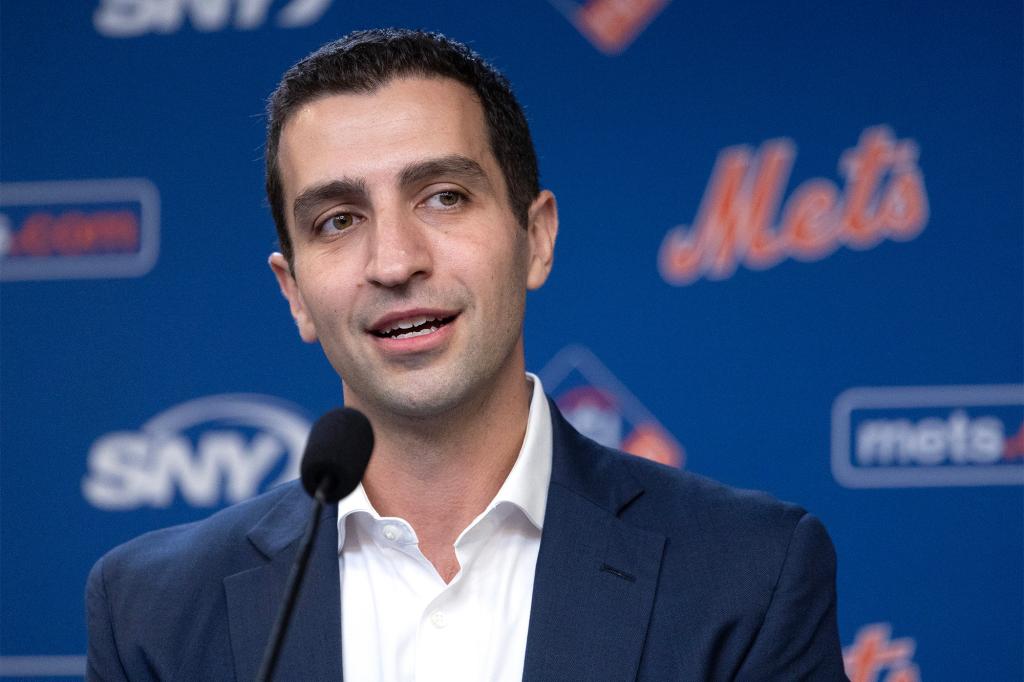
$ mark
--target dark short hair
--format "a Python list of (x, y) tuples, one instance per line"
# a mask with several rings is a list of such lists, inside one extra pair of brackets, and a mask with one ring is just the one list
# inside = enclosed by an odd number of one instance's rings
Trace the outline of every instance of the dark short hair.
[(490, 148), (505, 178), (510, 206), (519, 223), (526, 227), (529, 206), (540, 191), (537, 159), (526, 119), (507, 79), (491, 65), (465, 45), (439, 34), (401, 29), (373, 29), (353, 32), (322, 47), (290, 68), (269, 99), (267, 109), (268, 120), (265, 153), (267, 194), (282, 252), (289, 264), (293, 264), (293, 249), (286, 225), (283, 192), (277, 158), (281, 132), (290, 115), (303, 104), (326, 95), (342, 93), (371, 93), (397, 77), (408, 76), (446, 77), (461, 82), (475, 92), (482, 106), (487, 123)]

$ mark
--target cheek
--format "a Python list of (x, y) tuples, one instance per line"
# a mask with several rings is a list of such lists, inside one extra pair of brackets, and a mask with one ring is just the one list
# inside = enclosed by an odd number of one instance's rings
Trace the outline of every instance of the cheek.
[(308, 314), (311, 318), (321, 338), (337, 336), (337, 330), (343, 326), (343, 312), (349, 308), (347, 301), (352, 297), (346, 294), (347, 288), (340, 278), (318, 273), (308, 278), (304, 299)]
[(317, 300), (315, 314), (319, 326), (326, 327), (329, 333), (333, 330), (341, 328), (344, 324), (343, 315), (345, 308), (339, 300), (340, 291), (336, 293), (329, 290), (323, 290)]
[(517, 243), (509, 241), (503, 242), (493, 241), (486, 244), (463, 245), (463, 248), (457, 251), (449, 271), (466, 286), (481, 303), (505, 307), (509, 299), (518, 295), (525, 289), (527, 274), (527, 259)]
[(529, 275), (530, 258), (529, 245), (524, 232), (517, 226), (516, 238), (510, 241), (506, 248), (505, 267), (508, 274), (508, 285), (514, 287), (518, 293), (524, 295)]

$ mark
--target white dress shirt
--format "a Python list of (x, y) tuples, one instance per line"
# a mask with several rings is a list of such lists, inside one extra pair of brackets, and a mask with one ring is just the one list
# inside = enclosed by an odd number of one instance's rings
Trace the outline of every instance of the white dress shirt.
[(350, 682), (506, 682), (518, 682), (522, 677), (536, 563), (539, 548), (552, 462), (551, 415), (539, 378), (529, 373), (533, 389), (525, 438), (515, 464), (493, 500), (461, 533), (453, 546), (461, 569), (447, 585), (419, 549), (416, 533), (408, 522), (398, 517), (381, 517), (371, 505), (361, 484), (338, 504), (338, 530), (344, 679)]

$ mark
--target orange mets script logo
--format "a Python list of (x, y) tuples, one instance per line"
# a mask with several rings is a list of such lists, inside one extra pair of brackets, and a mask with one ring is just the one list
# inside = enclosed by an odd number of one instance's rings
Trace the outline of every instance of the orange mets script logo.
[(669, 0), (587, 0), (580, 5), (569, 0), (551, 0), (552, 4), (566, 16), (589, 41), (599, 50), (609, 55), (615, 55), (622, 52), (669, 2)]
[(871, 248), (885, 239), (907, 241), (919, 235), (926, 225), (929, 208), (923, 177), (918, 165), (918, 146), (911, 140), (897, 140), (887, 126), (877, 126), (863, 131), (857, 146), (842, 153), (838, 167), (846, 182), (842, 189), (826, 178), (813, 178), (800, 184), (778, 212), (796, 153), (795, 143), (785, 138), (765, 142), (756, 153), (746, 145), (724, 149), (719, 155), (693, 225), (672, 227), (664, 238), (659, 255), (659, 271), (666, 282), (678, 286), (687, 285), (703, 277), (715, 280), (731, 278), (740, 263), (753, 270), (767, 269), (787, 258), (809, 261), (824, 259), (842, 245), (861, 250)]
[[(919, 682), (920, 677), (918, 668), (912, 661), (916, 646), (915, 639), (909, 638), (891, 639), (891, 626), (887, 623), (875, 623), (861, 627), (856, 636), (854, 643), (844, 648), (843, 652), (845, 672), (851, 682)], [(879, 677), (882, 672), (887, 674), (883, 677)]]

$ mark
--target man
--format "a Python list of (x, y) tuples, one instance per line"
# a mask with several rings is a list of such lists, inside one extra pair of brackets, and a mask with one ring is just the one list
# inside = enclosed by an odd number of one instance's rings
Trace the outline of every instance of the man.
[[(525, 372), (522, 331), (526, 291), (542, 286), (551, 268), (558, 223), (555, 197), (540, 186), (527, 123), (504, 78), (468, 49), (441, 36), (405, 31), (367, 31), (331, 43), (290, 69), (270, 100), (267, 151), (267, 189), (282, 248), (269, 259), (303, 341), (319, 343), (343, 382), (344, 402), (368, 415), (377, 441), (362, 485), (327, 513), (277, 673), (281, 680), (549, 680), (844, 679), (837, 633), (832, 545), (820, 523), (798, 508), (603, 448), (576, 433), (545, 398), (539, 380)], [(252, 679), (256, 672), (300, 536), (309, 500), (291, 483), (196, 524), (149, 534), (113, 551), (97, 564), (88, 581), (91, 679)]]

